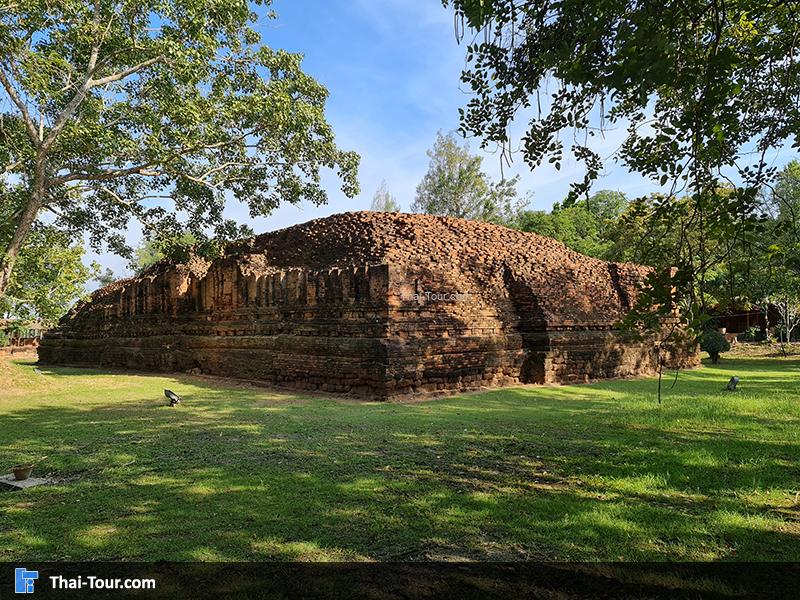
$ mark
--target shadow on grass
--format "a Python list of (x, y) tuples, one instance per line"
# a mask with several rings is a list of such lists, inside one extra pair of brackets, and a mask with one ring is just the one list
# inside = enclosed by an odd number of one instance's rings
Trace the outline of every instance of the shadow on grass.
[[(800, 560), (797, 507), (785, 501), (798, 477), (797, 411), (759, 422), (754, 416), (775, 392), (788, 395), (798, 383), (784, 368), (764, 372), (764, 361), (737, 361), (732, 370), (754, 369), (738, 396), (720, 393), (728, 365), (690, 373), (655, 406), (652, 381), (618, 381), (587, 386), (507, 389), (410, 405), (342, 402), (276, 394), (186, 376), (141, 378), (133, 396), (119, 402), (111, 390), (107, 401), (84, 406), (29, 406), (4, 413), (0, 442), (0, 459), (12, 462), (21, 452), (38, 461), (37, 471), (60, 480), (58, 485), (0, 496), (0, 557), (42, 559), (240, 560), (245, 559), (467, 559)], [(170, 409), (160, 397), (164, 381), (180, 386), (184, 404)], [(48, 376), (119, 374), (115, 371), (47, 368)]]

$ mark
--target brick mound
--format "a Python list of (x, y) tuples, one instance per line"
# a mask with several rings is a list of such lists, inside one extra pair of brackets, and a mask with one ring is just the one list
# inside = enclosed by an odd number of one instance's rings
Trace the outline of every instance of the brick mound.
[[(553, 239), (496, 225), (453, 218), (395, 213), (353, 212), (340, 214), (251, 238), (230, 246), (224, 256), (209, 263), (198, 259), (187, 265), (160, 263), (137, 278), (120, 281), (95, 292), (90, 302), (77, 306), (43, 342), (39, 352), (41, 362), (68, 364), (97, 364), (157, 370), (197, 370), (213, 374), (264, 380), (281, 385), (383, 398), (415, 392), (452, 391), (522, 382), (584, 381), (653, 372), (656, 362), (654, 340), (634, 340), (615, 329), (636, 300), (638, 286), (650, 270), (640, 265), (605, 262), (576, 253)], [(674, 352), (670, 359), (688, 367), (697, 360), (693, 352)]]
[(636, 285), (648, 274), (649, 268), (628, 263), (609, 263), (577, 253), (554, 239), (493, 224), (448, 217), (414, 214), (363, 211), (338, 214), (262, 235), (230, 248), (228, 256), (252, 256), (263, 260), (259, 265), (264, 272), (309, 268), (318, 270), (387, 264), (413, 272), (417, 270), (436, 270), (443, 280), (438, 282), (439, 291), (470, 293), (488, 303), (495, 303), (498, 294), (505, 294), (510, 282), (518, 287), (527, 285), (535, 294), (539, 316), (552, 325), (592, 327), (612, 326), (626, 314), (636, 297)]

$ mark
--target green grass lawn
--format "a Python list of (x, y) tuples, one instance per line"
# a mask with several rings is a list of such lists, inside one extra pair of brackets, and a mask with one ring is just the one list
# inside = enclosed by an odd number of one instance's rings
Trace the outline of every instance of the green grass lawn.
[[(47, 367), (37, 374), (31, 359), (0, 360), (0, 466), (36, 461), (36, 474), (54, 478), (58, 484), (0, 495), (0, 561), (18, 560), (408, 560), (432, 559), (673, 560), (800, 560), (800, 359), (727, 358), (718, 366), (681, 374), (674, 389), (666, 389), (659, 407), (654, 380), (608, 382), (596, 385), (515, 388), (413, 403), (368, 403), (280, 393), (249, 385), (181, 375), (155, 376)], [(165, 405), (164, 387), (183, 395), (184, 403), (175, 409)], [(731, 374), (742, 376), (739, 392), (721, 391)]]

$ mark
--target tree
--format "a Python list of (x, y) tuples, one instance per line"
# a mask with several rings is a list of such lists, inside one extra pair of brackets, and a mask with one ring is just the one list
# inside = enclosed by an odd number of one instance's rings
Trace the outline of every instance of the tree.
[[(697, 332), (708, 318), (715, 314), (748, 310), (754, 306), (762, 306), (761, 301), (771, 288), (772, 268), (757, 245), (758, 239), (769, 239), (773, 233), (762, 220), (735, 234), (728, 234), (728, 228), (723, 226), (707, 228), (693, 218), (693, 198), (655, 194), (646, 197), (635, 199), (605, 233), (611, 244), (605, 258), (616, 261), (627, 261), (656, 267), (656, 275), (651, 282), (653, 286), (660, 288), (652, 298), (653, 304), (678, 305), (685, 320)], [(702, 269), (694, 272), (684, 267), (669, 278), (658, 275), (669, 274), (672, 267), (691, 264), (702, 265)], [(671, 281), (676, 282), (684, 292), (677, 296), (665, 283)], [(717, 192), (721, 198), (726, 198), (726, 190), (722, 189)], [(656, 326), (660, 321), (656, 318), (651, 321)], [(651, 298), (645, 289), (645, 299)]]
[(773, 257), (779, 259), (783, 267), (795, 277), (800, 277), (800, 161), (792, 160), (777, 175), (775, 183), (765, 195), (765, 209), (775, 222), (772, 234), (767, 239), (772, 241), (770, 251)]
[(779, 334), (779, 340), (784, 347), (784, 354), (786, 344), (792, 341), (794, 331), (800, 324), (800, 290), (785, 290), (775, 295), (772, 299), (778, 311), (781, 322), (781, 328)]
[(114, 282), (117, 278), (113, 272), (110, 268), (105, 268), (105, 270), (97, 274), (94, 278), (95, 281), (99, 283), (102, 288)]
[(23, 321), (37, 320), (50, 324), (55, 323), (77, 299), (84, 295), (86, 282), (96, 274), (98, 266), (86, 267), (82, 261), (84, 251), (82, 245), (76, 242), (67, 234), (53, 227), (34, 224), (19, 255), (15, 269), (4, 297), (0, 299), (0, 314)]
[(196, 253), (198, 244), (196, 236), (190, 232), (184, 232), (169, 238), (162, 237), (154, 240), (143, 240), (133, 251), (132, 257), (129, 263), (129, 268), (137, 275), (141, 275), (149, 268), (165, 259), (181, 262), (188, 260), (191, 254)]
[(599, 258), (603, 257), (605, 250), (603, 243), (600, 239), (596, 219), (585, 207), (578, 205), (562, 209), (557, 203), (552, 212), (548, 213), (541, 211), (524, 211), (518, 221), (520, 230), (533, 232), (559, 240), (572, 249), (583, 254)]
[(358, 155), (338, 149), (323, 111), (328, 91), (300, 69), (301, 56), (264, 46), (252, 25), (258, 18), (252, 8), (269, 5), (271, 0), (129, 0), (67, 1), (59, 2), (11, 2), (0, 12), (0, 87), (8, 110), (0, 119), (0, 176), (21, 202), (15, 204), (11, 229), (0, 240), (0, 297), (6, 292), (14, 267), (29, 232), (43, 211), (50, 213), (61, 231), (91, 233), (92, 247), (107, 247), (126, 256), (130, 251), (121, 232), (131, 218), (141, 221), (147, 238), (189, 230), (201, 239), (209, 234), (226, 239), (247, 231), (223, 217), (226, 192), (249, 206), (252, 215), (268, 214), (280, 201), (325, 203), (327, 196), (320, 183), (321, 168), (337, 169), (345, 195), (356, 195)]
[(503, 223), (512, 222), (522, 204), (516, 200), (516, 178), (493, 183), (482, 170), (482, 157), (471, 154), (466, 143), (461, 146), (453, 132), (446, 135), (439, 132), (433, 147), (427, 153), (430, 159), (429, 168), (416, 190), (416, 195), (411, 211), (443, 216), (450, 216), (467, 219)]
[[(573, 140), (568, 151), (587, 167), (585, 177), (573, 184), (568, 204), (587, 194), (603, 167), (603, 159), (591, 141), (607, 127), (623, 127), (628, 134), (613, 158), (630, 170), (646, 176), (666, 190), (667, 201), (653, 207), (653, 224), (670, 213), (678, 218), (678, 270), (652, 280), (676, 300), (702, 305), (706, 276), (718, 263), (707, 254), (703, 239), (713, 237), (719, 244), (746, 236), (757, 223), (758, 192), (776, 176), (767, 154), (792, 139), (800, 146), (800, 114), (795, 103), (799, 94), (800, 24), (794, 3), (744, 0), (696, 0), (674, 3), (620, 1), (566, 2), (495, 0), (442, 0), (453, 7), (461, 24), (479, 33), (466, 48), (467, 66), (461, 78), (473, 93), (461, 115), (461, 134), (481, 136), (484, 145), (499, 145), (505, 154), (512, 147), (511, 124), (522, 110), (533, 114), (521, 143), (524, 159), (533, 169), (547, 161), (559, 169), (565, 155), (564, 140)], [(674, 212), (674, 198), (686, 198), (680, 212)], [(694, 248), (684, 248), (692, 238), (699, 244)], [(666, 313), (673, 302), (659, 304)]]
[(400, 206), (392, 194), (387, 190), (386, 181), (383, 180), (373, 196), (371, 207), (371, 211), (382, 212), (400, 212)]
[(610, 245), (607, 254), (609, 260), (638, 263), (656, 267), (662, 270), (673, 266), (680, 261), (679, 252), (680, 223), (687, 209), (687, 202), (678, 198), (669, 198), (662, 195), (652, 195), (633, 200), (615, 222), (609, 225), (606, 232)]
[(9, 323), (5, 328), (5, 333), (8, 339), (6, 343), (7, 344), (19, 345), (22, 338), (24, 337), (27, 327), (26, 323), (17, 319)]
[[(582, 199), (577, 203), (584, 205), (587, 211), (595, 217), (600, 235), (605, 237), (609, 228), (612, 227), (627, 208), (629, 203), (627, 197), (623, 192), (611, 190), (599, 190), (586, 199)], [(570, 204), (565, 202), (567, 206)]]
[(614, 243), (610, 235), (614, 231), (614, 225), (627, 205), (627, 198), (620, 192), (601, 190), (587, 199), (583, 199), (572, 205), (565, 206), (561, 203), (555, 203), (551, 214), (540, 211), (522, 211), (517, 221), (517, 227), (524, 231), (529, 231), (557, 239), (574, 250), (595, 258), (607, 259)]
[(780, 221), (787, 224), (787, 233), (795, 240), (800, 233), (800, 161), (792, 160), (778, 173), (774, 184), (767, 195), (767, 202), (774, 217)]
[(770, 307), (781, 313), (780, 338), (784, 339), (786, 322), (792, 330), (792, 306), (796, 302), (800, 288), (800, 247), (798, 235), (800, 229), (800, 163), (791, 160), (777, 175), (773, 184), (765, 187), (761, 196), (761, 208), (764, 216), (744, 243), (735, 245), (709, 279), (709, 295), (715, 299), (720, 309), (749, 309), (757, 306), (764, 314), (769, 331)]
[(139, 275), (152, 266), (156, 264), (165, 258), (165, 254), (161, 250), (157, 242), (149, 240), (143, 240), (141, 244), (134, 249), (132, 258), (129, 263), (129, 268), (133, 271), (135, 275)]

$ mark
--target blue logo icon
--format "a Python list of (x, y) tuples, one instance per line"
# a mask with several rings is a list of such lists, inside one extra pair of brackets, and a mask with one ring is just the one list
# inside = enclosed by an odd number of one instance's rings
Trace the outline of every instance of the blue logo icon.
[(25, 568), (15, 568), (15, 593), (30, 594), (34, 593), (34, 582), (39, 576), (38, 571), (29, 571)]

